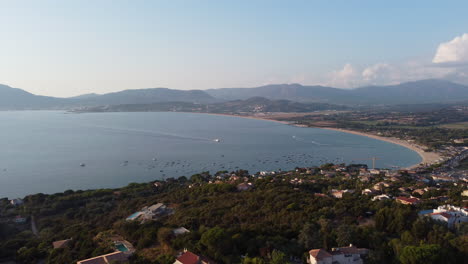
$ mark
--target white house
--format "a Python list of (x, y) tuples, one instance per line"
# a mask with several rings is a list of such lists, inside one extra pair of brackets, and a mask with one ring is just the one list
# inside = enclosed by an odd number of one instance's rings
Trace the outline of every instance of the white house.
[(468, 210), (467, 208), (463, 208), (450, 205), (443, 205), (434, 210), (429, 216), (433, 219), (437, 221), (445, 222), (449, 228), (452, 228), (454, 225), (459, 224), (464, 222), (468, 222)]

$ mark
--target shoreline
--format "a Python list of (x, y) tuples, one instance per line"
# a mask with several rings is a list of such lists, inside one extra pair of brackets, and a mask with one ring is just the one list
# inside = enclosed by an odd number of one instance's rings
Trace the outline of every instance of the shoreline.
[(356, 131), (345, 129), (326, 127), (316, 127), (319, 128), (346, 133), (363, 136), (395, 144), (402, 146), (406, 148), (414, 151), (421, 157), (422, 161), (418, 164), (416, 164), (406, 168), (407, 169), (414, 169), (422, 164), (427, 165), (436, 163), (441, 157), (440, 155), (434, 152), (426, 152), (423, 147), (417, 144), (411, 143), (407, 141), (393, 137), (385, 137), (363, 132)]
[(434, 152), (428, 152), (424, 151), (424, 147), (417, 144), (411, 143), (407, 141), (393, 137), (385, 137), (376, 135), (369, 133), (362, 132), (345, 129), (329, 127), (313, 127), (298, 125), (292, 123), (287, 121), (276, 120), (272, 118), (256, 116), (249, 116), (229, 114), (215, 113), (205, 113), (208, 114), (215, 115), (236, 117), (252, 119), (268, 121), (289, 125), (307, 128), (316, 128), (329, 130), (362, 136), (374, 139), (391, 143), (399, 145), (411, 150), (415, 151), (422, 159), (420, 163), (404, 168), (402, 169), (413, 169), (418, 167), (421, 165), (425, 165), (437, 163), (435, 162), (441, 158), (441, 156)]

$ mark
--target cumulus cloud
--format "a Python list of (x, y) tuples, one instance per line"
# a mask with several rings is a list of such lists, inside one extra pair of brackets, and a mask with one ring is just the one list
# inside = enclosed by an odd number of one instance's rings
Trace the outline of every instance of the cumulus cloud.
[(350, 64), (349, 63), (344, 65), (343, 69), (336, 71), (332, 72), (330, 75), (330, 81), (326, 84), (332, 86), (345, 88), (352, 87), (359, 85), (360, 81), (360, 74), (359, 70), (354, 67)]
[(434, 63), (468, 63), (468, 34), (466, 33), (462, 35), (455, 37), (453, 40), (446, 42), (440, 44), (432, 61)]
[(352, 88), (360, 86), (373, 85), (388, 85), (411, 81), (426, 79), (444, 79), (461, 83), (468, 84), (468, 33), (456, 37), (452, 40), (439, 45), (432, 59), (429, 57), (404, 61), (399, 63), (378, 63), (361, 67), (349, 64), (344, 65), (343, 69), (331, 72), (328, 77), (322, 84), (342, 88)]

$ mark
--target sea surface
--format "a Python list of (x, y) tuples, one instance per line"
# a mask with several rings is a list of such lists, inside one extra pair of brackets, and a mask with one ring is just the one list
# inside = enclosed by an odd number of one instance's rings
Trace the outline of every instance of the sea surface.
[[(172, 177), (189, 176), (202, 171), (214, 172), (225, 170), (247, 169), (251, 173), (281, 169), (288, 170), (298, 167), (319, 165), (328, 162), (365, 163), (371, 166), (371, 157), (378, 157), (376, 165), (380, 167), (409, 166), (421, 162), (420, 156), (415, 152), (398, 145), (352, 134), (315, 128), (302, 128), (269, 121), (215, 115), (184, 113), (94, 113), (76, 114), (57, 111), (16, 111), (12, 112), (0, 112), (0, 197), (14, 198), (36, 193), (56, 193), (71, 189), (78, 190), (121, 187), (133, 182), (144, 182)], [(220, 143), (213, 140), (220, 139)]]

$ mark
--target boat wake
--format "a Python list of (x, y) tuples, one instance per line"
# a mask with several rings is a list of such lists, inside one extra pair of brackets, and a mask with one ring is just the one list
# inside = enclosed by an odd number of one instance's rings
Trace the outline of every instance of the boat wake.
[(311, 140), (307, 140), (303, 138), (295, 136), (294, 134), (292, 137), (292, 138), (297, 141), (301, 142), (308, 143), (320, 146), (326, 146), (326, 144), (324, 144)]
[(188, 140), (197, 141), (204, 141), (211, 142), (214, 140), (210, 138), (195, 137), (182, 135), (181, 135), (173, 133), (169, 133), (160, 131), (147, 130), (133, 129), (115, 127), (107, 126), (93, 126), (93, 127), (102, 129), (111, 132), (124, 134), (129, 135), (137, 135), (141, 136), (165, 138), (174, 139)]

